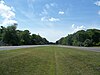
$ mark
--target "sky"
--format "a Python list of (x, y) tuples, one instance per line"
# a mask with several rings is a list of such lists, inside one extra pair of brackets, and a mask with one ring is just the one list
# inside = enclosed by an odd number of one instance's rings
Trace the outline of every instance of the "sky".
[(100, 29), (100, 0), (0, 0), (0, 26), (5, 26), (5, 27), (12, 24), (16, 23), (18, 24), (17, 29), (22, 30), (28, 30), (33, 34), (38, 34), (43, 37), (47, 38), (48, 41), (54, 42), (61, 38), (73, 33), (79, 30), (93, 29), (93, 28), (98, 29)]

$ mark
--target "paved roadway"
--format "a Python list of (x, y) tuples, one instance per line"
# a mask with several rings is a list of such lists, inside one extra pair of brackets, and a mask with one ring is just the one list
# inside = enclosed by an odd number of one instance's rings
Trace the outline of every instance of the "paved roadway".
[[(44, 46), (53, 46), (51, 45), (27, 45), (23, 46), (2, 46), (1, 45), (0, 50), (10, 50), (23, 48), (35, 47)], [(82, 47), (70, 46), (58, 45), (53, 45), (56, 46), (61, 47), (72, 48), (76, 48), (81, 50), (85, 50), (92, 51), (100, 52), (100, 47)]]
[(61, 45), (57, 45), (60, 47), (65, 47), (70, 48), (74, 48), (82, 50), (86, 50), (91, 51), (100, 52), (100, 47), (83, 47), (73, 46), (69, 46)]
[(26, 48), (35, 47), (44, 46), (42, 45), (25, 45), (21, 46), (2, 46), (1, 45), (0, 50), (10, 50), (17, 49)]

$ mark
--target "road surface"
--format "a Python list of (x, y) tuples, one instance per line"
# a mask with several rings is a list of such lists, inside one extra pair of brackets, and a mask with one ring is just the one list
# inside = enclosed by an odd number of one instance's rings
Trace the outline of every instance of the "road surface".
[[(52, 46), (54, 45), (26, 45), (24, 46), (2, 46), (1, 45), (0, 50), (10, 50), (23, 48), (35, 47), (44, 46)], [(82, 47), (70, 46), (59, 45), (55, 45), (54, 46), (63, 47), (70, 48), (74, 48), (78, 49), (83, 50), (93, 51), (100, 52), (100, 47)]]
[(100, 47), (83, 47), (71, 46), (59, 45), (57, 46), (61, 47), (65, 47), (70, 48), (74, 48), (82, 50), (86, 50), (91, 51), (100, 52)]
[(22, 46), (2, 46), (1, 45), (0, 50), (10, 50), (17, 49), (26, 48), (35, 47), (44, 46), (42, 45), (26, 45)]

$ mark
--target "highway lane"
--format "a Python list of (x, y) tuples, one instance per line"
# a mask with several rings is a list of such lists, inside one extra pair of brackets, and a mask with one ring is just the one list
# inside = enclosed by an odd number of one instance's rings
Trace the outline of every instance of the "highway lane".
[(24, 45), (22, 46), (0, 46), (0, 50), (11, 50), (24, 48), (36, 47), (45, 46), (54, 46), (63, 47), (70, 48), (74, 48), (78, 49), (83, 50), (93, 51), (100, 52), (100, 47), (83, 47), (71, 46), (59, 45)]
[[(21, 49), (21, 48), (39, 47), (39, 46), (44, 46), (44, 45), (2, 46), (0, 47), (0, 50), (14, 50), (14, 49)], [(45, 45), (46, 46), (46, 45)]]
[(70, 48), (74, 48), (82, 50), (86, 50), (91, 51), (100, 52), (100, 47), (83, 47), (73, 46), (69, 46), (61, 45), (57, 45), (60, 47), (65, 47)]

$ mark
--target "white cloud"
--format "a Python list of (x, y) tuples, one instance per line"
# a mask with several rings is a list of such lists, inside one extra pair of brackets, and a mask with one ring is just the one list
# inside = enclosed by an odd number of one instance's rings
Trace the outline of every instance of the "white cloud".
[(72, 24), (72, 29), (73, 29), (72, 33), (76, 32), (80, 30), (84, 30), (85, 28), (86, 27), (82, 25), (80, 26), (75, 26), (75, 24)]
[(100, 14), (100, 9), (98, 12), (99, 16)]
[(58, 18), (50, 17), (52, 18), (47, 17), (43, 17), (42, 16), (41, 21), (45, 21), (52, 22), (60, 21), (60, 19)]
[(72, 24), (72, 28), (74, 28), (75, 24)]
[(53, 22), (60, 21), (60, 19), (51, 17), (50, 19), (49, 17), (49, 21)]
[(43, 17), (42, 16), (41, 21), (48, 21), (47, 17)]
[(3, 12), (1, 15), (3, 18), (10, 19), (15, 17), (15, 13), (11, 11), (6, 11), (8, 12), (4, 11)]
[[(43, 9), (41, 13), (40, 12), (40, 16), (42, 16), (41, 21), (45, 21), (52, 22), (60, 21), (60, 19), (58, 18), (51, 17), (49, 16), (49, 12), (51, 9), (53, 7), (57, 4), (54, 3), (48, 3), (50, 4), (45, 4)], [(60, 14), (64, 14), (64, 12), (60, 12)]]
[(45, 19), (45, 17), (43, 17), (42, 16), (41, 21), (44, 21)]
[[(96, 1), (94, 4), (100, 7), (100, 1)], [(100, 9), (98, 12), (98, 15), (100, 15)]]
[(56, 6), (58, 5), (55, 3), (52, 3), (49, 5), (53, 7)]
[(55, 6), (55, 4), (53, 3), (49, 4), (52, 6)]
[(2, 0), (0, 0), (0, 3), (2, 4), (6, 3)]
[(14, 10), (15, 12), (14, 8), (7, 5), (6, 6), (5, 2), (2, 0), (0, 2), (0, 15), (3, 20), (2, 21), (1, 25), (4, 25), (16, 23), (18, 22), (15, 20), (14, 21), (15, 15)]
[(49, 4), (45, 4), (44, 8), (43, 9), (43, 10), (40, 15), (47, 15), (48, 13), (49, 8), (50, 10), (50, 5)]
[(41, 13), (40, 12), (40, 16), (44, 15), (48, 15), (49, 12), (48, 12), (52, 7), (56, 6), (56, 3), (48, 3), (50, 4), (45, 4)]
[(56, 6), (56, 3), (48, 3), (50, 4), (45, 4), (45, 6), (48, 10), (51, 6), (52, 7)]
[(94, 4), (98, 6), (100, 6), (100, 1), (96, 1)]
[(82, 30), (86, 29), (85, 28), (82, 24), (81, 26), (77, 26), (75, 29), (75, 31)]
[(10, 25), (11, 23), (11, 25), (15, 23), (17, 23), (17, 21), (15, 20), (11, 20), (5, 19), (2, 23), (2, 25), (8, 25), (6, 24)]
[(49, 9), (51, 7), (49, 6), (51, 5), (47, 4), (45, 5), (46, 9)]
[(63, 11), (59, 11), (59, 14), (62, 15), (65, 13)]

